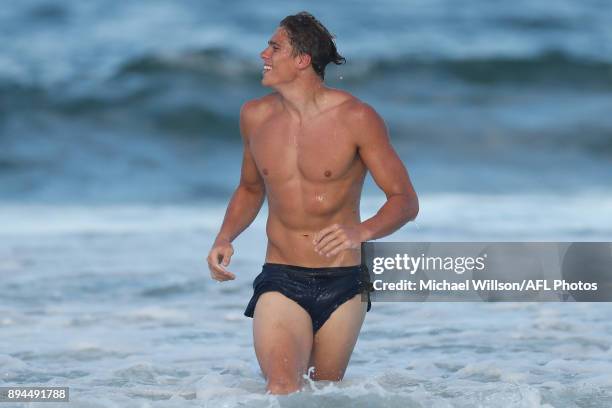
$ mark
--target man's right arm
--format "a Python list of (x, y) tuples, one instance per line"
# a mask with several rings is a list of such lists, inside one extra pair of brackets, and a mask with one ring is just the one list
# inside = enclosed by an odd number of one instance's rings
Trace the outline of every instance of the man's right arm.
[(239, 184), (232, 196), (227, 208), (222, 225), (214, 243), (208, 258), (208, 262), (212, 277), (218, 280), (234, 279), (233, 275), (220, 265), (227, 266), (233, 253), (231, 242), (254, 221), (265, 199), (265, 186), (262, 178), (258, 171), (249, 145), (256, 123), (259, 119), (259, 100), (253, 100), (245, 103), (242, 107), (240, 113), (240, 131), (243, 143), (243, 157)]

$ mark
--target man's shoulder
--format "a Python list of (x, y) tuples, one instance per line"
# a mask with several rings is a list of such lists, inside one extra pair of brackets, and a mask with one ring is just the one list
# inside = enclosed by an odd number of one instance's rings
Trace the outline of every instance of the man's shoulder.
[(332, 88), (327, 88), (325, 95), (325, 99), (327, 102), (327, 110), (336, 110), (343, 111), (360, 102), (360, 100), (349, 92), (343, 90)]
[(378, 114), (372, 106), (353, 95), (344, 91), (340, 91), (342, 92), (341, 96), (343, 100), (339, 106), (339, 118), (352, 127), (359, 127), (364, 122), (378, 118)]
[(363, 101), (358, 98), (347, 93), (347, 97), (345, 102), (343, 102), (337, 115), (337, 119), (344, 125), (353, 139), (359, 146), (374, 140), (380, 140), (379, 137), (384, 137), (387, 131), (385, 122), (375, 109), (369, 104)]
[(265, 113), (273, 110), (277, 106), (279, 97), (277, 92), (273, 92), (258, 98), (255, 98), (244, 102), (241, 108), (241, 115), (248, 116), (258, 116)]
[(244, 134), (249, 134), (255, 131), (255, 130), (270, 114), (274, 112), (278, 104), (278, 93), (271, 93), (259, 98), (255, 98), (244, 102), (240, 110), (240, 117), (241, 127), (243, 130)]

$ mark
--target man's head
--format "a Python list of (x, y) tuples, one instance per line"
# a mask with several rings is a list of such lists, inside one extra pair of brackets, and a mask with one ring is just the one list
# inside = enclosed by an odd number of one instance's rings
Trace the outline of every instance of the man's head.
[(338, 65), (344, 63), (345, 59), (338, 53), (332, 36), (329, 32), (317, 19), (307, 12), (302, 12), (295, 15), (291, 15), (284, 18), (268, 43), (268, 47), (260, 54), (265, 64), (263, 85), (271, 85), (285, 79), (281, 82), (293, 80), (299, 71), (310, 69), (322, 80), (324, 79), (325, 67), (331, 62)]

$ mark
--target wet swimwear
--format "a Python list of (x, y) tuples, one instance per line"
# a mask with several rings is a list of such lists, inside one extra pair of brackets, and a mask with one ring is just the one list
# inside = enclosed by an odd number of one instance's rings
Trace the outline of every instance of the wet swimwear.
[(371, 310), (370, 294), (372, 287), (366, 265), (315, 268), (274, 263), (265, 263), (260, 274), (256, 277), (253, 283), (254, 293), (244, 313), (245, 316), (253, 317), (256, 304), (259, 297), (262, 293), (270, 291), (277, 291), (298, 303), (311, 317), (314, 334), (321, 328), (335, 309), (359, 293), (367, 293), (368, 302), (367, 311)]

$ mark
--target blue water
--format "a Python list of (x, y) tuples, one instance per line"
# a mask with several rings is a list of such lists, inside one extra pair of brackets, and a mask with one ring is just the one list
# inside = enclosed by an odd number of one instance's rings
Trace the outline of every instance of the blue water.
[[(311, 384), (303, 393), (281, 398), (267, 396), (252, 347), (251, 320), (242, 315), (264, 256), (266, 208), (236, 242), (232, 266), (239, 279), (219, 285), (210, 280), (204, 261), (239, 176), (241, 156), (238, 116), (241, 103), (270, 91), (261, 87), (259, 53), (283, 16), (306, 8), (328, 26), (348, 64), (327, 68), (327, 84), (347, 90), (376, 108), (387, 122), (393, 144), (408, 169), (421, 200), (420, 218), (386, 239), (400, 241), (610, 241), (612, 237), (612, 29), (612, 10), (607, 1), (527, 1), (443, 0), (316, 3), (194, 1), (21, 1), (0, 10), (0, 384), (70, 385), (72, 406), (94, 407), (215, 406), (318, 406), (551, 407), (607, 407), (612, 405), (612, 307), (607, 304), (374, 304), (366, 320), (343, 384)], [(362, 217), (373, 216), (385, 198), (368, 177), (362, 203)]]
[(484, 1), (342, 2), (314, 6), (306, 2), (292, 4), (289, 10), (283, 2), (254, 3), (240, 0), (230, 6), (218, 1), (182, 1), (169, 2), (93, 1), (22, 1), (0, 13), (0, 199), (15, 202), (192, 202), (215, 196), (227, 199), (237, 178), (241, 147), (237, 124), (239, 108), (244, 101), (270, 91), (260, 86), (261, 68), (260, 52), (282, 16), (306, 7), (330, 27), (348, 64), (327, 67), (328, 85), (348, 90), (377, 109), (389, 124), (392, 140), (411, 173), (420, 192), (464, 191), (493, 193), (542, 192), (577, 194), (585, 190), (607, 191), (612, 158), (612, 42), (612, 9), (603, 1), (521, 2), (494, 5)]

